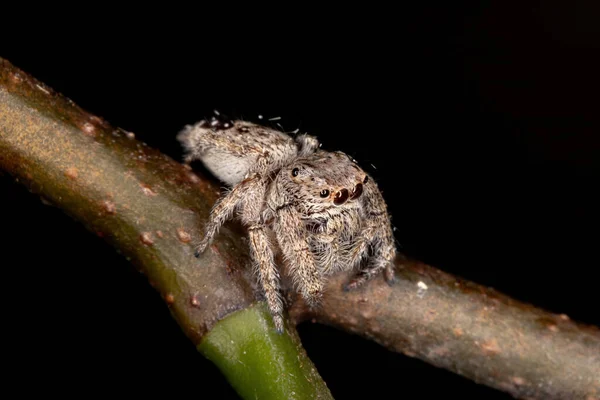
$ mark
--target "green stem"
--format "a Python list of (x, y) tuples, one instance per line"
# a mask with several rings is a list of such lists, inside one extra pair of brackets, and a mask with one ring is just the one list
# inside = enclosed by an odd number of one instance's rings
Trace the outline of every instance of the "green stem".
[[(272, 399), (311, 399), (330, 398), (328, 391), (303, 349), (296, 332), (292, 330), (287, 334), (276, 334), (271, 317), (264, 302), (260, 304), (235, 313), (214, 326), (198, 346), (199, 351), (216, 364), (227, 377), (232, 386), (245, 398)], [(262, 382), (257, 386), (255, 382)]]

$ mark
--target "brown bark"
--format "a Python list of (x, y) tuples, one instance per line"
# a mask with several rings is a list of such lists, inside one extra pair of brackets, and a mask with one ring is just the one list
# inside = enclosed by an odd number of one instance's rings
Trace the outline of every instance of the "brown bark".
[(0, 166), (15, 176), (33, 192), (39, 193), (49, 202), (60, 207), (85, 225), (90, 230), (114, 245), (139, 268), (162, 295), (186, 333), (196, 344), (215, 322), (233, 311), (245, 308), (256, 300), (244, 267), (248, 258), (239, 234), (225, 229), (206, 256), (199, 261), (193, 255), (192, 242), (198, 239), (198, 233), (220, 191), (219, 186), (210, 180), (198, 176), (187, 167), (136, 140), (134, 134), (112, 127), (102, 119), (89, 113), (0, 58)]
[(276, 333), (263, 304), (257, 301), (246, 246), (236, 225), (225, 227), (207, 251), (199, 259), (195, 257), (193, 247), (213, 205), (220, 193), (218, 185), (195, 174), (187, 167), (136, 140), (134, 134), (113, 128), (103, 120), (84, 111), (68, 100), (0, 58), (0, 168), (9, 172), (32, 191), (68, 213), (114, 246), (143, 273), (161, 294), (179, 325), (200, 351), (216, 364), (243, 398), (281, 398), (283, 393), (296, 393), (296, 398), (331, 398), (331, 394), (304, 351), (294, 326), (289, 325), (283, 334)]
[(382, 277), (353, 292), (340, 291), (348, 276), (337, 276), (329, 281), (321, 309), (310, 311), (299, 301), (290, 312), (295, 322), (310, 319), (352, 332), (375, 341), (388, 348), (455, 372), (478, 382), (510, 393), (517, 398), (558, 399), (600, 399), (600, 330), (593, 326), (585, 326), (572, 321), (565, 315), (557, 315), (512, 299), (491, 289), (460, 279), (417, 261), (398, 259), (396, 269), (397, 281), (389, 286)]

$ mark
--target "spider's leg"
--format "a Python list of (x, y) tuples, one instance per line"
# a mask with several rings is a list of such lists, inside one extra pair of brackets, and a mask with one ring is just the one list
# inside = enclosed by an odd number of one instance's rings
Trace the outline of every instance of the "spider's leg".
[(270, 311), (272, 315), (275, 327), (278, 332), (283, 332), (283, 305), (280, 293), (280, 283), (279, 274), (275, 264), (270, 242), (263, 224), (257, 224), (249, 227), (249, 234), (251, 254), (256, 266), (256, 270)]
[(278, 208), (276, 212), (277, 216), (274, 226), (277, 239), (284, 256), (289, 265), (290, 271), (295, 285), (303, 296), (309, 306), (316, 306), (321, 296), (323, 287), (323, 280), (315, 262), (314, 257), (310, 249), (306, 230), (298, 212), (293, 207), (290, 203)]
[(205, 227), (205, 232), (204, 236), (196, 248), (195, 256), (199, 257), (202, 252), (204, 252), (220, 228), (227, 220), (231, 219), (234, 210), (251, 189), (257, 184), (260, 179), (259, 174), (254, 174), (253, 176), (242, 181), (233, 187), (233, 189), (219, 199), (211, 211), (209, 220)]
[(279, 273), (275, 264), (272, 245), (267, 232), (267, 228), (261, 218), (262, 206), (263, 208), (266, 188), (268, 184), (264, 179), (257, 179), (250, 183), (245, 191), (240, 203), (240, 216), (243, 222), (248, 228), (251, 255), (255, 265), (255, 269), (259, 277), (260, 283), (263, 289), (268, 306), (271, 313), (276, 330), (281, 333), (284, 329), (283, 320), (283, 305), (280, 293)]

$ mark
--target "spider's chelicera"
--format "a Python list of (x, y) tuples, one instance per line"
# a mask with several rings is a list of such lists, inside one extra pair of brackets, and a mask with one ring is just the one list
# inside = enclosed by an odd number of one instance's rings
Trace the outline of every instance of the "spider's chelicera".
[(177, 136), (187, 152), (186, 160), (200, 159), (213, 174), (232, 188), (220, 198), (213, 208), (202, 239), (196, 250), (197, 257), (206, 249), (221, 225), (237, 213), (248, 230), (250, 250), (260, 282), (277, 330), (283, 331), (283, 306), (280, 290), (280, 274), (275, 262), (277, 252), (281, 252), (284, 262), (283, 270), (290, 276), (296, 289), (310, 306), (317, 306), (322, 293), (326, 277), (338, 271), (356, 269), (357, 273), (344, 289), (356, 288), (387, 268), (387, 276), (392, 277), (392, 263), (396, 253), (393, 234), (385, 202), (377, 186), (352, 158), (341, 152), (322, 151), (316, 138), (308, 135), (299, 135), (294, 138), (276, 130), (244, 121), (225, 121), (214, 118), (187, 127)]

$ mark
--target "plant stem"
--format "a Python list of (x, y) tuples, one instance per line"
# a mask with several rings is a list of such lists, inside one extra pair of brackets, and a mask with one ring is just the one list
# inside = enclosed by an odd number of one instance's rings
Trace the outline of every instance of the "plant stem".
[[(205, 337), (198, 348), (206, 357), (214, 362), (227, 377), (232, 386), (245, 398), (274, 399), (307, 399), (330, 398), (327, 389), (305, 353), (295, 330), (290, 331), (290, 335), (277, 333), (272, 322), (272, 318), (264, 302), (259, 305), (251, 307), (233, 314), (216, 325)], [(252, 382), (262, 382), (262, 385), (257, 385)]]
[(391, 286), (380, 277), (353, 292), (343, 292), (339, 289), (350, 277), (342, 275), (332, 277), (325, 291), (322, 307), (314, 311), (309, 310), (300, 302), (296, 302), (291, 312), (296, 322), (310, 319), (352, 332), (377, 342), (390, 349), (452, 371), (478, 382), (510, 393), (517, 398), (556, 399), (598, 399), (600, 395), (600, 329), (571, 321), (567, 316), (554, 314), (512, 299), (491, 289), (460, 279), (417, 261), (397, 259), (396, 282)]
[[(209, 343), (218, 342), (222, 331), (234, 342), (243, 343), (249, 335), (256, 339), (250, 351), (275, 345), (272, 355), (277, 358), (279, 373), (294, 374), (284, 381), (277, 379), (271, 382), (273, 362), (254, 363), (254, 376), (268, 381), (254, 380), (235, 381), (235, 387), (242, 394), (254, 400), (254, 390), (269, 387), (276, 393), (284, 393), (290, 388), (297, 388), (299, 397), (331, 398), (329, 391), (298, 344), (295, 327), (291, 325), (279, 341), (273, 341), (271, 328), (264, 322), (264, 316), (250, 308), (256, 302), (246, 246), (236, 228), (224, 228), (209, 250), (198, 259), (193, 256), (193, 243), (198, 240), (198, 234), (219, 194), (219, 188), (207, 179), (198, 177), (187, 167), (136, 140), (132, 133), (113, 128), (103, 120), (86, 112), (4, 60), (0, 59), (0, 168), (9, 172), (30, 189), (83, 223), (89, 230), (104, 238), (117, 248), (143, 272), (169, 305), (172, 314), (188, 337), (198, 346), (204, 337), (222, 324), (231, 327), (228, 316), (235, 311), (242, 310), (235, 318), (243, 317), (245, 324), (234, 329), (228, 328), (211, 334)], [(226, 376), (233, 376), (228, 369), (235, 354), (242, 359), (241, 347), (237, 352), (224, 346), (212, 346), (209, 357), (219, 365)], [(262, 361), (268, 360), (269, 354), (262, 354)]]

